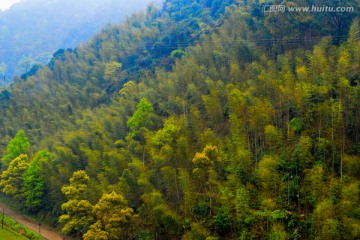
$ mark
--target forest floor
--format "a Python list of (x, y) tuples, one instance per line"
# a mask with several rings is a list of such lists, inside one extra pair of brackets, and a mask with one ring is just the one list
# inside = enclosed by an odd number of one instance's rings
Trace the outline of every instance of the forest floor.
[[(39, 226), (38, 222), (33, 221), (25, 217), (20, 213), (13, 210), (6, 205), (2, 203), (0, 203), (0, 210), (4, 209), (5, 215), (6, 215), (18, 222), (18, 223), (23, 225), (36, 232), (37, 234), (39, 231)], [(40, 227), (40, 235), (44, 238), (48, 240), (62, 240), (66, 238), (64, 237), (52, 230), (48, 229), (42, 225)]]

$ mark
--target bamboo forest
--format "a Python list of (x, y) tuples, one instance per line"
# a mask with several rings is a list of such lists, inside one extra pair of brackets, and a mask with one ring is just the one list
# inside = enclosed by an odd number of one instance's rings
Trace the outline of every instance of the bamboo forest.
[[(1, 163), (0, 188), (2, 197), (12, 201), (25, 213), (58, 230), (68, 239), (98, 240), (102, 239), (173, 240), (267, 239), (272, 240), (299, 239), (360, 239), (360, 2), (356, 0), (283, 0), (165, 0), (161, 6), (149, 4), (145, 10), (130, 15), (121, 23), (106, 26), (88, 41), (76, 47), (56, 51), (48, 64), (30, 70), (21, 76), (15, 76), (10, 84), (0, 89), (0, 141)], [(325, 12), (288, 11), (292, 6), (346, 6), (351, 12)], [(287, 12), (264, 11), (268, 5), (283, 5)]]

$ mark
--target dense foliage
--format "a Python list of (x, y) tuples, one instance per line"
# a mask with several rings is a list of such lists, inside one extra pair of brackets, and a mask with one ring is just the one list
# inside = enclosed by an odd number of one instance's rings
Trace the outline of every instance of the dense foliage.
[[(131, 16), (123, 25), (106, 28), (85, 45), (76, 49), (57, 52), (50, 64), (25, 80), (17, 79), (1, 96), (2, 117), (0, 127), (4, 153), (0, 185), (3, 193), (17, 199), (27, 211), (42, 216), (55, 225), (59, 223), (64, 234), (81, 239), (339, 239), (356, 239), (360, 237), (359, 191), (360, 163), (360, 85), (360, 47), (358, 13), (317, 15), (308, 13), (268, 14), (261, 12), (262, 5), (257, 2), (167, 0), (161, 12), (150, 4), (146, 12)], [(302, 1), (288, 1), (287, 5), (302, 4)]]

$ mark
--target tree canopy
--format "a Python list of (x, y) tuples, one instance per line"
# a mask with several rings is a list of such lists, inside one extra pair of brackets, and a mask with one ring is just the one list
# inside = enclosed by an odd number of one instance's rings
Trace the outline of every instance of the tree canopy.
[[(360, 51), (358, 11), (347, 14), (267, 13), (260, 11), (266, 2), (252, 1), (166, 0), (161, 11), (151, 4), (144, 12), (128, 17), (124, 24), (105, 28), (89, 42), (76, 49), (58, 51), (50, 63), (25, 80), (18, 79), (0, 94), (0, 111), (4, 117), (0, 119), (1, 147), (4, 158), (0, 183), (2, 192), (17, 200), (19, 205), (40, 217), (54, 219), (52, 225), (61, 228), (63, 233), (76, 238), (129, 239), (360, 239), (359, 190), (360, 164), (360, 84)], [(283, 4), (300, 6), (307, 1), (290, 1)], [(25, 129), (22, 133), (13, 137), (19, 128)]]

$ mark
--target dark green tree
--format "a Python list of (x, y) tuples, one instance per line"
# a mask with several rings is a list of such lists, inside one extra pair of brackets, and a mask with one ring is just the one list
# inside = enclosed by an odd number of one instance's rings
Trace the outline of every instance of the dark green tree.
[(30, 163), (29, 166), (22, 176), (23, 184), (22, 191), (25, 198), (25, 206), (32, 212), (36, 212), (40, 210), (45, 207), (46, 201), (46, 188), (45, 181), (42, 175), (41, 162), (50, 162), (50, 154), (46, 150), (42, 150), (37, 153), (34, 158)]

